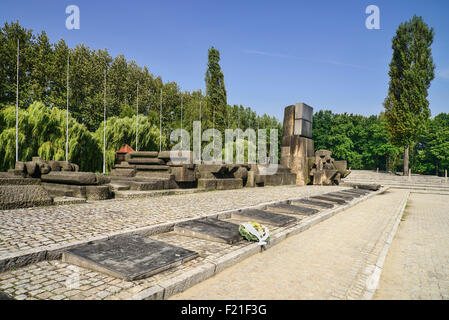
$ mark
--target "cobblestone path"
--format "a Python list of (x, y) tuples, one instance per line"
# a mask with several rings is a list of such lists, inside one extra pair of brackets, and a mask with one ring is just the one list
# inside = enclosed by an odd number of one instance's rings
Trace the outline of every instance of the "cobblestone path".
[(176, 195), (146, 198), (105, 200), (81, 204), (64, 205), (0, 211), (0, 257), (29, 250), (40, 247), (58, 244), (65, 244), (75, 241), (85, 240), (115, 232), (127, 231), (160, 223), (169, 222), (211, 214), (217, 212), (249, 206), (271, 201), (277, 201), (302, 197), (340, 190), (342, 187), (333, 187), (311, 186), (304, 187), (290, 186), (277, 186), (279, 187), (248, 188), (235, 190), (217, 191), (180, 195)]
[(359, 299), (363, 296), (366, 281), (392, 229), (402, 202), (409, 192), (405, 190), (390, 190), (385, 193), (367, 200), (318, 224), (299, 234), (286, 239), (275, 247), (261, 254), (255, 255), (182, 293), (171, 297), (175, 299)]

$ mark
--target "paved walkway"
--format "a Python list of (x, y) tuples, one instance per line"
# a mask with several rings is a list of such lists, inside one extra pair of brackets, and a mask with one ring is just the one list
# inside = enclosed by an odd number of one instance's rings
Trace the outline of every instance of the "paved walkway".
[(286, 239), (273, 248), (263, 253), (251, 257), (236, 265), (172, 298), (177, 299), (359, 299), (363, 296), (366, 280), (372, 271), (378, 256), (394, 224), (401, 203), (407, 194), (406, 190), (390, 190), (383, 194), (367, 200), (299, 234)]
[(448, 207), (449, 195), (411, 193), (410, 197), (401, 223), (386, 259), (378, 288), (374, 297), (376, 299), (449, 299), (449, 211)]
[(36, 248), (79, 241), (110, 234), (114, 232), (123, 232), (160, 223), (171, 222), (183, 219), (203, 216), (219, 212), (272, 201), (278, 201), (303, 197), (339, 190), (343, 187), (301, 186), (279, 186), (275, 187), (248, 188), (233, 190), (205, 192), (192, 194), (165, 196), (124, 200), (120, 199), (99, 201), (93, 201), (89, 203), (9, 210), (0, 210), (0, 258), (11, 254), (24, 252)]

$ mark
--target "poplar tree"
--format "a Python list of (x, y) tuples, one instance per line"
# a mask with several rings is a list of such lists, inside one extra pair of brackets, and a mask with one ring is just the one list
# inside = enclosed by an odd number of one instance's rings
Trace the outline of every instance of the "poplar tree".
[(434, 77), (434, 66), (431, 50), (434, 34), (433, 28), (429, 28), (422, 18), (415, 15), (411, 20), (400, 24), (392, 41), (393, 56), (390, 65), (389, 74), (390, 78), (388, 94), (383, 104), (386, 110), (385, 114), (388, 132), (393, 143), (399, 147), (404, 147), (404, 164), (403, 169), (404, 175), (408, 173), (409, 168), (409, 147), (416, 142), (417, 137), (424, 131), (428, 123), (430, 116), (429, 102), (427, 98), (430, 84)]
[(205, 78), (206, 86), (206, 92), (208, 108), (210, 113), (210, 123), (212, 123), (212, 117), (215, 117), (215, 128), (219, 130), (223, 130), (227, 123), (227, 117), (226, 113), (227, 99), (223, 73), (219, 64), (220, 58), (220, 54), (218, 50), (212, 47), (208, 51), (208, 67)]

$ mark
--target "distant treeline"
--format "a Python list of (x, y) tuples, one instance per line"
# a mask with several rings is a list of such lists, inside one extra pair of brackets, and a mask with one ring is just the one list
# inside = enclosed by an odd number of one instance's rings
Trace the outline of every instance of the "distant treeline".
[[(322, 149), (332, 150), (334, 159), (348, 159), (348, 165), (353, 169), (377, 169), (391, 171), (402, 171), (403, 161), (402, 162), (403, 149), (395, 146), (390, 142), (383, 113), (378, 116), (373, 115), (368, 117), (346, 113), (340, 114), (335, 114), (328, 110), (324, 111), (320, 110), (313, 115), (313, 134), (315, 145), (315, 150)], [(449, 169), (449, 113), (441, 113), (428, 121), (427, 128), (420, 136), (417, 143), (410, 147), (410, 164), (414, 173), (431, 174), (444, 174), (444, 169)]]
[[(70, 114), (78, 122), (86, 126), (89, 131), (96, 131), (103, 119), (105, 70), (107, 70), (106, 104), (108, 117), (131, 117), (136, 114), (137, 100), (137, 84), (139, 88), (138, 107), (139, 113), (155, 120), (154, 124), (159, 125), (159, 119), (162, 88), (162, 112), (163, 128), (168, 138), (170, 130), (181, 126), (181, 96), (183, 101), (183, 124), (187, 131), (191, 129), (193, 120), (200, 119), (200, 102), (202, 102), (201, 115), (203, 127), (212, 128), (214, 106), (201, 90), (190, 92), (182, 91), (176, 82), (163, 82), (160, 76), (154, 76), (147, 67), (138, 66), (135, 61), (126, 60), (123, 54), (113, 58), (106, 50), (93, 50), (82, 44), (70, 50), (63, 39), (51, 44), (44, 30), (38, 35), (16, 23), (6, 23), (0, 30), (0, 108), (16, 104), (16, 72), (17, 38), (20, 42), (19, 107), (26, 108), (33, 102), (38, 101), (49, 107), (66, 108), (67, 90), (67, 72), (68, 56), (70, 56), (70, 83), (69, 100)], [(219, 109), (223, 115), (217, 116), (215, 128), (223, 130), (225, 126), (245, 128), (259, 126), (263, 128), (277, 127), (279, 123), (277, 119), (268, 115), (258, 116), (251, 108), (240, 105), (227, 106)], [(204, 70), (197, 70), (200, 74), (206, 71), (206, 60)]]
[[(70, 55), (70, 80), (69, 103), (70, 110), (69, 135), (69, 160), (79, 164), (83, 171), (100, 171), (102, 167), (104, 91), (104, 79), (106, 70), (107, 139), (106, 154), (107, 169), (112, 167), (116, 150), (125, 144), (135, 147), (137, 92), (137, 84), (139, 84), (139, 150), (159, 150), (159, 120), (162, 88), (162, 146), (166, 149), (172, 146), (169, 140), (171, 130), (181, 127), (181, 100), (183, 106), (182, 110), (183, 128), (191, 133), (193, 121), (201, 118), (203, 130), (214, 127), (222, 132), (227, 128), (279, 129), (279, 143), (283, 128), (276, 118), (267, 115), (259, 116), (249, 107), (227, 104), (223, 75), (220, 68), (218, 50), (210, 48), (205, 79), (207, 92), (195, 91), (181, 91), (176, 82), (163, 82), (160, 76), (155, 77), (146, 66), (142, 68), (122, 55), (112, 58), (107, 50), (92, 50), (82, 44), (70, 50), (64, 40), (51, 44), (45, 32), (35, 34), (16, 23), (6, 23), (0, 30), (0, 171), (14, 167), (15, 155), (15, 123), (17, 38), (20, 42), (19, 103), (19, 160), (26, 161), (37, 155), (47, 159), (65, 160), (65, 124), (67, 59)], [(402, 150), (390, 144), (382, 115), (367, 117), (358, 115), (334, 114), (329, 111), (320, 111), (314, 114), (313, 134), (316, 150), (324, 148), (333, 151), (335, 159), (348, 159), (348, 165), (354, 169), (365, 169), (400, 170)], [(414, 172), (429, 173), (441, 172), (449, 166), (449, 114), (441, 114), (430, 121), (427, 132), (411, 150), (411, 164)]]

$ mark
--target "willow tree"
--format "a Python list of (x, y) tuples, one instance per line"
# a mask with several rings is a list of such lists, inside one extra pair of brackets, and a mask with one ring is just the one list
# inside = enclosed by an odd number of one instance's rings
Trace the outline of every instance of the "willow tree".
[(390, 78), (388, 94), (384, 102), (387, 127), (392, 142), (399, 147), (404, 147), (404, 162), (403, 171), (406, 175), (409, 170), (409, 148), (426, 128), (430, 115), (429, 103), (427, 99), (430, 84), (434, 77), (434, 66), (431, 50), (434, 34), (433, 28), (429, 28), (422, 18), (415, 15), (411, 20), (400, 24), (392, 41), (393, 56), (390, 65), (389, 74)]

